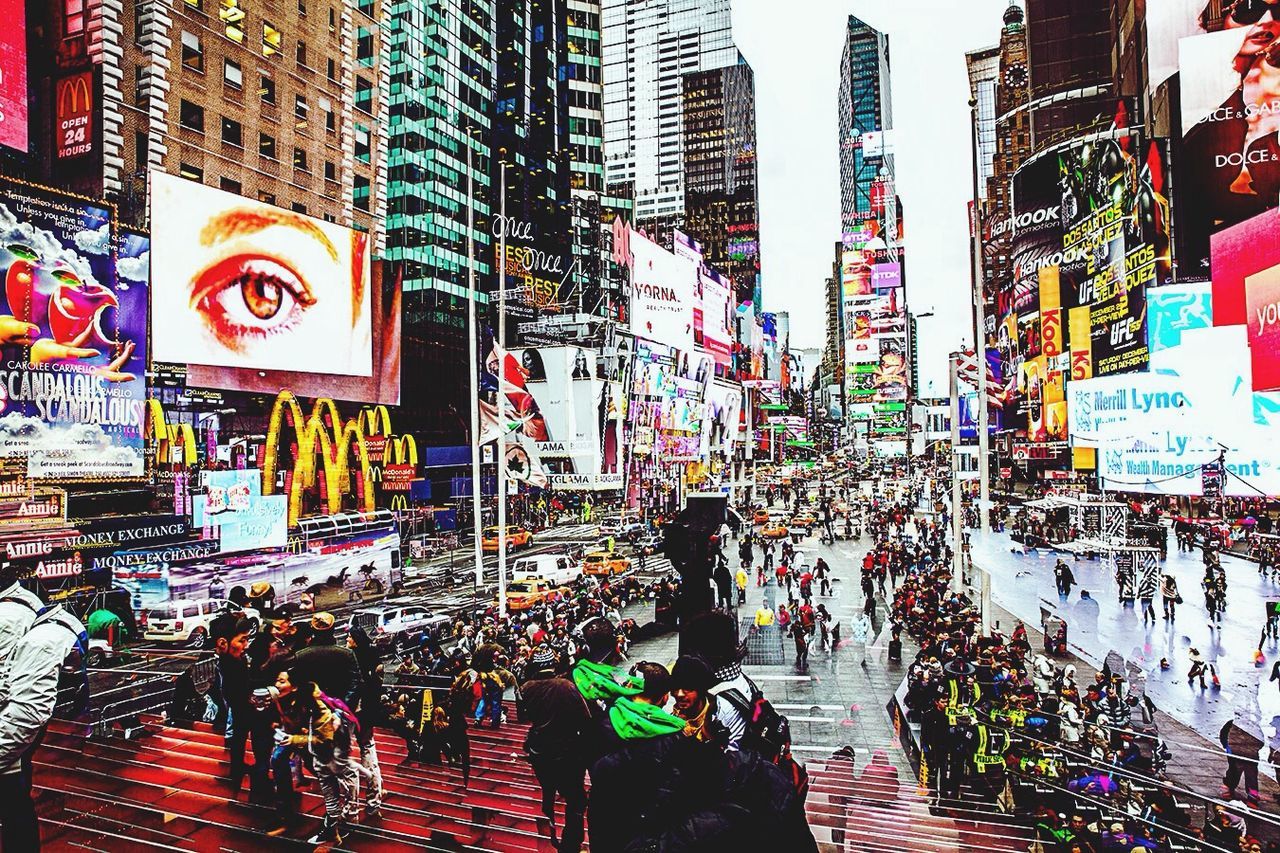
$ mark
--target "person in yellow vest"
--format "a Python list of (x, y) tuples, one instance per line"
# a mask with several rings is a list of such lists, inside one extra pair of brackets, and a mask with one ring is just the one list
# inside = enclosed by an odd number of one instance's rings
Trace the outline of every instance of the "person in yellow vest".
[(754, 623), (755, 627), (760, 628), (771, 626), (774, 624), (775, 618), (774, 612), (769, 606), (767, 602), (762, 602), (755, 615)]
[(742, 606), (745, 602), (746, 592), (749, 581), (749, 577), (745, 569), (740, 566), (736, 572), (735, 581), (738, 593), (738, 606)]

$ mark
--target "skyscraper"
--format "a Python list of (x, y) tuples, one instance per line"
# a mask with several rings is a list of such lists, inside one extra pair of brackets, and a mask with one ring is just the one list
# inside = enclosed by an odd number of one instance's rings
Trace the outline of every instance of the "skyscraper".
[(471, 180), (474, 186), (475, 242), (479, 282), (487, 281), (493, 268), (488, 223), (492, 199), (490, 149), (496, 70), (494, 0), (406, 0), (392, 13), (390, 33), (391, 69), (388, 171), (388, 257), (403, 262), (407, 321), (418, 311), (457, 311), (470, 294), (467, 284), (467, 148), (472, 150)]
[(971, 52), (966, 54), (971, 97), (976, 102), (978, 150), (979, 194), (981, 200), (986, 200), (988, 193), (987, 183), (993, 172), (996, 149), (996, 93), (999, 82), (1001, 49), (998, 45)]
[(605, 180), (620, 196), (634, 198), (634, 214), (638, 222), (665, 219), (668, 224), (681, 224), (685, 209), (685, 179), (683, 113), (683, 78), (685, 74), (737, 65), (740, 56), (733, 42), (729, 0), (603, 0), (603, 57)]
[(736, 65), (685, 74), (683, 82), (685, 213), (683, 230), (702, 244), (704, 261), (733, 279), (738, 303), (752, 302), (759, 311), (756, 289), (760, 270), (754, 76), (750, 65), (742, 58)]
[(882, 210), (884, 205), (882, 168), (889, 177), (893, 175), (893, 157), (884, 148), (884, 132), (892, 128), (891, 94), (889, 84), (890, 57), (888, 36), (851, 15), (848, 20), (846, 39), (841, 59), (838, 120), (839, 132), (842, 229), (850, 232), (863, 220)]
[(1032, 155), (1055, 144), (1109, 126), (1116, 111), (1116, 95), (1112, 88), (1113, 76), (1112, 0), (1027, 0), (1026, 20), (1031, 98), (1037, 101), (1058, 96), (1034, 109), (1032, 120)]

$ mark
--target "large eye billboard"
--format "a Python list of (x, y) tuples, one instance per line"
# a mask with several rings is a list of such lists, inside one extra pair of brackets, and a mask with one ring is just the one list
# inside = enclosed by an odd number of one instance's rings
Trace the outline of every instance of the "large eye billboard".
[(365, 376), (372, 374), (370, 267), (368, 235), (344, 227), (159, 172), (151, 172), (151, 216), (154, 244), (153, 336), (154, 356), (159, 361), (203, 365)]
[(0, 303), (0, 457), (25, 457), (29, 477), (67, 481), (134, 478), (144, 476), (143, 433), (145, 398), (148, 239), (138, 234), (117, 235), (111, 210), (94, 202), (11, 181), (0, 181), (0, 273), (4, 277)]

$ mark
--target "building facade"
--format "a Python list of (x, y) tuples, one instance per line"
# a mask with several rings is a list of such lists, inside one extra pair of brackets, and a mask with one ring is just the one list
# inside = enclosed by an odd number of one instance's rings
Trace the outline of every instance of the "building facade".
[(759, 310), (758, 285), (760, 267), (754, 76), (750, 66), (742, 57), (736, 65), (686, 74), (683, 79), (683, 107), (685, 205), (684, 230), (703, 246), (704, 261), (732, 278), (737, 303), (751, 303)]
[(892, 129), (892, 112), (889, 82), (890, 64), (888, 36), (851, 15), (848, 20), (846, 37), (841, 58), (838, 113), (842, 226), (844, 231), (852, 231), (859, 222), (882, 212), (885, 205), (882, 170), (890, 177), (893, 172), (892, 154), (884, 150), (884, 133)]
[(985, 201), (988, 197), (988, 182), (992, 176), (996, 151), (996, 101), (1000, 75), (1001, 46), (993, 46), (965, 54), (972, 102), (976, 112), (978, 159), (978, 183), (980, 200)]

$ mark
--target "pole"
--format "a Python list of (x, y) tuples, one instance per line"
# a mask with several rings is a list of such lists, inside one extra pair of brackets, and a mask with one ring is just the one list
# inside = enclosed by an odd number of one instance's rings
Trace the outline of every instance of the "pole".
[(497, 445), (498, 496), (497, 501), (498, 547), (498, 612), (500, 617), (505, 616), (506, 610), (505, 594), (506, 590), (507, 548), (507, 470), (505, 454), (507, 440), (506, 421), (506, 381), (505, 377), (506, 345), (506, 302), (507, 298), (506, 247), (505, 186), (506, 163), (502, 162), (500, 166), (500, 219), (502, 226), (499, 232), (498, 289), (498, 342), (503, 354), (498, 367), (499, 380), (498, 407), (500, 434)]
[(483, 518), (481, 493), (479, 389), (479, 378), (474, 251), (474, 190), (473, 186), (471, 136), (469, 131), (465, 138), (467, 149), (467, 259), (468, 281), (468, 342), (471, 409), (472, 502), (474, 539), (475, 583), (477, 590), (483, 586), (483, 556), (481, 539)]
[(989, 451), (989, 422), (985, 333), (985, 292), (982, 268), (981, 221), (979, 213), (980, 190), (979, 185), (979, 143), (977, 110), (974, 106), (971, 111), (973, 154), (973, 276), (975, 323), (975, 355), (977, 360), (978, 434), (979, 500), (978, 504), (979, 528), (984, 533), (990, 530), (989, 508), (990, 504)]
[(951, 435), (952, 449), (951, 472), (951, 494), (953, 546), (952, 591), (962, 590), (962, 560), (963, 530), (960, 471), (960, 406), (958, 382), (959, 353), (952, 353), (950, 357), (949, 376), (949, 387), (951, 407)]

